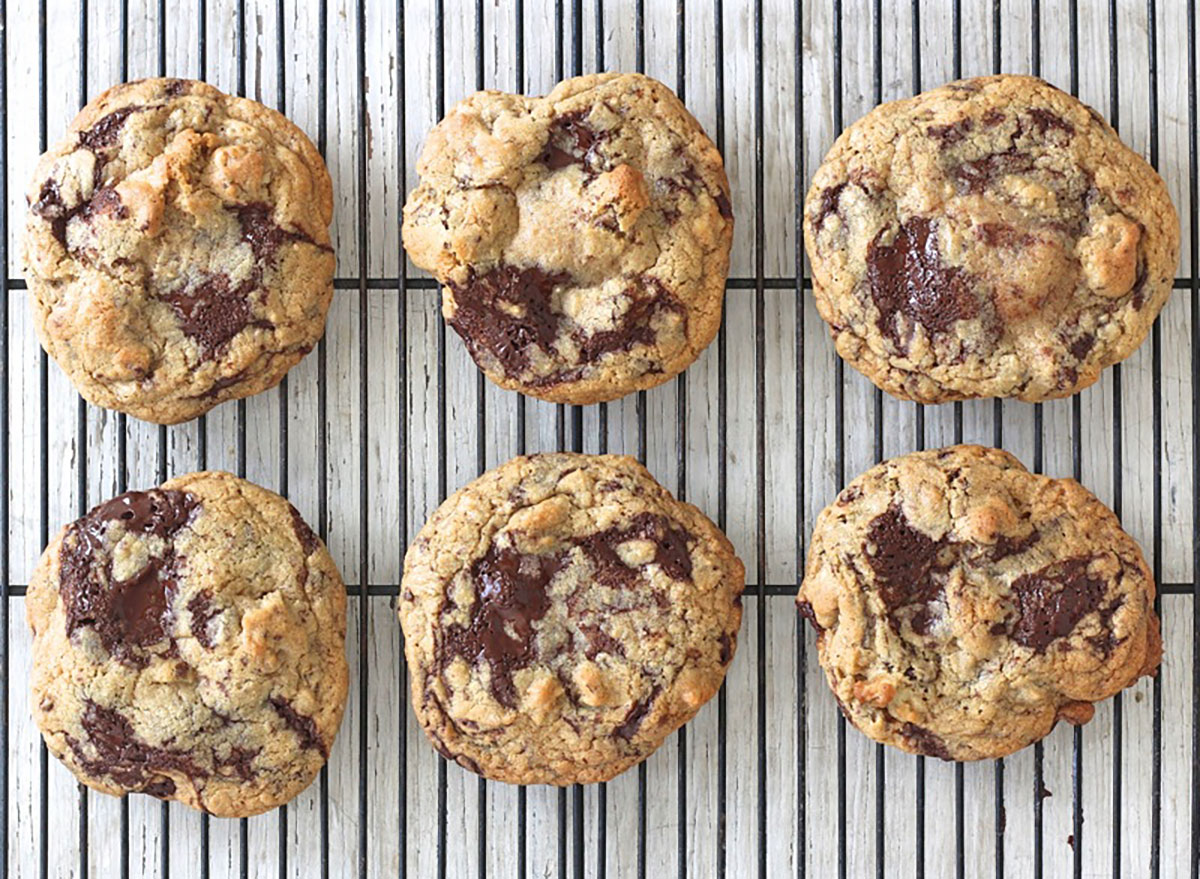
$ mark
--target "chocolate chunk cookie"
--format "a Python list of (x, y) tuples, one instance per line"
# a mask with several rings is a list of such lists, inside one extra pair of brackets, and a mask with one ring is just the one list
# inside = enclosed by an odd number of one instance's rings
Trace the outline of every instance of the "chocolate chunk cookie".
[(227, 473), (205, 472), (179, 477), (154, 490), (123, 493), (64, 528), (44, 552), (28, 587), (27, 616), (33, 632), (32, 707), (48, 748), (86, 785), (113, 795), (139, 791), (224, 816), (254, 815), (287, 802), (307, 787), (327, 758), (342, 717), (349, 677), (344, 652), (346, 618), (344, 586), (327, 550), (286, 499)]
[(1060, 718), (1080, 725), (1091, 719), (1094, 704), (1156, 671), (1162, 655), (1159, 623), (1154, 611), (1154, 581), (1136, 542), (1122, 530), (1116, 516), (1076, 481), (1030, 474), (1011, 454), (995, 449), (963, 445), (906, 455), (884, 462), (853, 481), (817, 519), (797, 605), (818, 633), (818, 658), (846, 718), (873, 739), (912, 752), (955, 761), (1002, 757), (1046, 736)]
[(1162, 179), (1091, 109), (1036, 77), (996, 76), (961, 81), (877, 108), (841, 134), (815, 176), (806, 202), (804, 228), (818, 310), (831, 327), (838, 354), (888, 393), (929, 404), (975, 397), (1015, 397), (1030, 402), (1071, 395), (1096, 381), (1102, 369), (1129, 356), (1144, 339), (1169, 294), (1179, 252), (1179, 222)]
[(331, 298), (334, 261), (327, 230), (332, 216), (332, 184), (322, 159), (304, 133), (278, 113), (251, 100), (229, 96), (203, 83), (176, 79), (149, 79), (115, 86), (88, 104), (72, 123), (65, 138), (41, 157), (26, 195), (30, 206), (23, 249), (35, 326), (40, 342), (88, 402), (166, 425), (196, 417), (221, 402), (258, 393), (275, 385), (320, 339)]
[(607, 780), (644, 759), (718, 691), (734, 652), (740, 622), (744, 569), (727, 538), (695, 507), (676, 500), (631, 458), (561, 453), (519, 457), (477, 479), (449, 498), (432, 516), (408, 551), (399, 606), (415, 713), (438, 750), (467, 769), (506, 782), (564, 784)]
[(403, 243), (415, 264), (432, 272), (443, 285), (443, 315), (464, 341), (477, 364), (496, 384), (550, 401), (579, 404), (609, 400), (668, 381), (697, 358), (719, 329), (732, 234), (729, 188), (721, 156), (695, 120), (667, 86), (639, 74), (601, 74), (568, 79), (543, 98), (480, 91), (458, 104), (431, 132), (417, 167), (421, 180), (404, 210)]

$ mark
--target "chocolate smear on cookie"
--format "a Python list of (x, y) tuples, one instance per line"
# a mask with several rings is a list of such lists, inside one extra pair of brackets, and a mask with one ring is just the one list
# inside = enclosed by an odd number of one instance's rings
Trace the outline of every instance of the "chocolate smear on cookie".
[(887, 609), (888, 618), (894, 628), (899, 632), (902, 619), (908, 617), (911, 628), (918, 634), (927, 634), (934, 621), (931, 605), (943, 594), (944, 584), (941, 575), (950, 567), (951, 561), (941, 556), (948, 545), (944, 540), (936, 541), (912, 526), (899, 506), (895, 505), (871, 521), (867, 536), (866, 561), (875, 573), (876, 590)]
[(884, 231), (879, 233), (868, 248), (866, 279), (871, 296), (879, 312), (877, 322), (880, 331), (898, 347), (906, 349), (911, 328), (902, 341), (900, 324), (902, 318), (912, 325), (921, 325), (931, 336), (947, 333), (957, 321), (971, 319), (979, 313), (979, 302), (972, 293), (962, 269), (945, 265), (941, 259), (935, 225), (929, 217), (911, 217), (900, 226), (890, 244), (883, 242)]
[(296, 710), (290, 701), (283, 697), (277, 696), (271, 696), (268, 702), (284, 722), (286, 726), (296, 734), (302, 749), (317, 749), (323, 758), (328, 758), (328, 745), (321, 739), (315, 720), (310, 716), (302, 714)]
[(1033, 573), (1023, 575), (1014, 580), (1011, 591), (1015, 607), (1015, 618), (1011, 623), (1010, 636), (1014, 641), (1039, 653), (1043, 652), (1056, 640), (1069, 634), (1083, 618), (1099, 609), (1105, 593), (1105, 582), (1087, 572), (1093, 557), (1075, 557), (1050, 564)]
[[(193, 779), (207, 778), (210, 773), (198, 763), (191, 752), (147, 744), (137, 736), (129, 720), (116, 710), (105, 708), (90, 700), (86, 704), (81, 723), (87, 738), (85, 743), (66, 736), (76, 760), (89, 775), (110, 777), (123, 788), (147, 793), (162, 798), (175, 793), (175, 783), (165, 772), (179, 773)], [(91, 757), (85, 745), (90, 745)]]
[(647, 277), (632, 279), (624, 294), (631, 300), (613, 328), (588, 333), (555, 307), (554, 290), (572, 284), (573, 278), (564, 272), (551, 272), (536, 266), (523, 267), (501, 264), (481, 274), (472, 269), (465, 284), (448, 283), (454, 294), (455, 312), (448, 322), (463, 339), (476, 362), (496, 361), (507, 376), (518, 378), (531, 367), (532, 354), (539, 351), (546, 360), (562, 360), (557, 345), (561, 336), (569, 335), (576, 345), (579, 367), (562, 369), (535, 378), (535, 384), (548, 385), (579, 378), (581, 368), (612, 352), (630, 350), (635, 344), (651, 345), (655, 338), (652, 320), (664, 309), (683, 313), (682, 307), (661, 281)]
[(456, 656), (472, 663), (482, 659), (491, 667), (491, 690), (497, 701), (508, 707), (516, 707), (516, 692), (512, 679), (513, 672), (531, 663), (536, 657), (533, 623), (542, 618), (549, 608), (548, 585), (566, 562), (562, 554), (544, 555), (524, 554), (511, 547), (501, 547), (493, 542), (485, 555), (474, 563), (470, 570), (470, 578), (476, 594), (470, 621), (466, 626), (455, 624), (446, 627), (437, 649), (443, 668)]
[[(128, 492), (100, 505), (69, 527), (61, 546), (59, 579), (68, 637), (82, 627), (92, 627), (107, 651), (122, 662), (140, 667), (149, 660), (133, 648), (145, 648), (168, 639), (171, 620), (170, 600), (176, 589), (177, 568), (179, 561), (172, 541), (179, 530), (189, 525), (200, 506), (194, 496), (186, 492), (156, 489), (144, 492)], [(119, 527), (125, 534), (156, 538), (164, 544), (159, 555), (151, 554), (142, 568), (125, 580), (113, 580), (113, 553), (116, 541), (109, 541), (110, 530)]]

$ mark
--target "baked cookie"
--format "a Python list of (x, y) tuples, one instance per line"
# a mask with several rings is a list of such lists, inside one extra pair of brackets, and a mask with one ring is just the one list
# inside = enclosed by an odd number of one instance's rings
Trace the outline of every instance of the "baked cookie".
[(327, 550), (290, 504), (278, 495), (226, 473), (204, 471), (172, 479), (157, 489), (119, 495), (63, 529), (44, 552), (28, 587), (27, 614), (33, 633), (32, 707), (48, 747), (84, 784), (108, 794), (142, 792), (224, 816), (254, 815), (285, 803), (307, 787), (326, 760), (343, 713), (349, 676), (344, 651), (346, 619), (344, 586)]
[(1046, 736), (1060, 718), (1080, 725), (1091, 719), (1094, 704), (1156, 671), (1162, 655), (1159, 625), (1153, 607), (1155, 586), (1140, 549), (1108, 508), (1075, 481), (1031, 474), (1010, 454), (996, 449), (962, 445), (901, 456), (878, 465), (853, 481), (817, 519), (797, 605), (817, 631), (818, 658), (846, 718), (871, 738), (913, 752), (955, 761), (1002, 757)]
[(641, 465), (627, 457), (559, 453), (516, 458), (455, 492), (431, 517), (407, 552), (399, 606), (415, 713), (439, 752), (470, 770), (503, 782), (564, 784), (604, 781), (643, 760), (717, 692), (735, 651), (745, 570), (725, 536), (697, 508), (674, 499)]
[(544, 98), (482, 91), (459, 103), (431, 132), (417, 167), (421, 180), (404, 209), (403, 241), (413, 263), (432, 272), (443, 286), (443, 313), (482, 370), (498, 385), (553, 402), (584, 404), (613, 399), (666, 382), (689, 366), (711, 341), (719, 329), (732, 235), (729, 188), (720, 153), (667, 86), (638, 74), (598, 74), (566, 80)]
[(332, 183), (321, 157), (303, 132), (274, 110), (188, 79), (148, 79), (114, 86), (87, 105), (73, 121), (65, 138), (41, 157), (26, 195), (30, 208), (22, 247), (38, 340), (88, 402), (168, 425), (199, 416), (219, 403), (272, 388), (320, 339), (331, 299), (334, 258), (327, 229), (332, 217)]
[(1179, 252), (1179, 223), (1163, 181), (1095, 111), (1037, 78), (1005, 75), (965, 80), (876, 108), (841, 134), (816, 174), (806, 200), (804, 229), (818, 311), (830, 325), (839, 355), (883, 389), (901, 398), (934, 403), (977, 397), (1015, 397), (1029, 402), (1068, 396), (1095, 382), (1102, 369), (1129, 356), (1143, 341), (1170, 292)]

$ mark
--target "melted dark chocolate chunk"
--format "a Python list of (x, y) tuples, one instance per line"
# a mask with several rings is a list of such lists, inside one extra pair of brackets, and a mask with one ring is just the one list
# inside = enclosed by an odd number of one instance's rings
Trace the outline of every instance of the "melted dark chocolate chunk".
[(815, 631), (820, 635), (825, 629), (818, 623), (815, 611), (809, 601), (799, 601), (797, 604), (797, 609), (800, 616), (807, 620)]
[(45, 218), (50, 224), (52, 233), (63, 248), (67, 249), (67, 226), (72, 219), (79, 218), (90, 222), (96, 216), (108, 215), (120, 220), (128, 217), (128, 212), (116, 190), (109, 187), (102, 187), (97, 189), (90, 200), (82, 202), (74, 207), (69, 207), (63, 202), (57, 181), (50, 179), (43, 184), (38, 200), (31, 205), (31, 210), (35, 215)]
[(262, 749), (249, 749), (233, 746), (227, 755), (215, 759), (215, 764), (218, 770), (224, 770), (223, 775), (236, 775), (243, 781), (251, 781), (257, 774), (253, 767), (253, 762)]
[(648, 698), (635, 702), (631, 707), (620, 725), (614, 729), (613, 735), (627, 741), (631, 740), (640, 727), (644, 719), (651, 709), (660, 691), (659, 687), (655, 685)]
[(321, 545), (318, 537), (304, 520), (299, 512), (293, 505), (289, 504), (289, 508), (291, 513), (294, 532), (307, 557), (312, 555)]
[(816, 232), (820, 232), (826, 219), (829, 215), (838, 212), (840, 199), (848, 183), (842, 182), (825, 189), (821, 192), (818, 211), (813, 219), (813, 227)]
[(1011, 585), (1016, 615), (1009, 634), (1014, 641), (1039, 653), (1043, 652), (1057, 639), (1068, 635), (1085, 616), (1098, 610), (1105, 593), (1104, 581), (1087, 573), (1090, 557), (1075, 557), (1050, 564), (1035, 572), (1018, 577)]
[(731, 637), (726, 633), (722, 633), (719, 638), (719, 643), (720, 647), (719, 654), (719, 659), (722, 664), (727, 664), (731, 659), (733, 655), (733, 646)]
[(941, 738), (929, 730), (907, 721), (901, 729), (901, 735), (921, 754), (952, 762), (953, 759)]
[[(498, 361), (508, 375), (517, 376), (529, 365), (529, 349), (538, 348), (550, 353), (557, 336), (561, 316), (551, 308), (551, 293), (555, 287), (569, 283), (571, 277), (562, 273), (548, 273), (539, 268), (520, 268), (503, 264), (479, 276), (472, 271), (465, 285), (450, 284), (455, 293), (456, 311), (450, 323), (464, 340), (477, 361), (481, 353), (487, 352)], [(513, 305), (521, 311), (520, 317), (509, 313)]]
[(955, 122), (944, 125), (930, 125), (925, 131), (928, 136), (938, 141), (944, 146), (950, 146), (960, 141), (972, 130), (974, 123), (970, 117), (966, 117)]
[(901, 340), (899, 316), (924, 327), (930, 335), (945, 333), (958, 321), (975, 317), (979, 311), (979, 302), (970, 291), (965, 274), (960, 268), (946, 266), (941, 260), (935, 228), (931, 220), (924, 217), (913, 217), (902, 224), (891, 244), (883, 244), (881, 232), (868, 248), (866, 280), (879, 313), (877, 322), (881, 332), (899, 347), (908, 347)]
[(619, 545), (631, 540), (649, 540), (655, 543), (654, 563), (658, 564), (665, 574), (675, 580), (691, 580), (692, 566), (688, 546), (690, 536), (687, 532), (673, 526), (665, 517), (649, 513), (641, 513), (636, 516), (627, 528), (597, 532), (579, 540), (578, 543), (593, 565), (593, 575), (600, 584), (617, 588), (627, 587), (641, 579), (641, 568), (631, 568), (623, 562), (616, 550)]
[(171, 79), (166, 83), (165, 90), (165, 94), (170, 97), (177, 97), (181, 95), (190, 93), (191, 88), (191, 84), (188, 80), (180, 79)]
[(196, 340), (207, 358), (216, 356), (231, 339), (248, 326), (271, 326), (266, 321), (253, 321), (249, 297), (256, 287), (256, 282), (249, 279), (233, 287), (227, 274), (208, 274), (198, 283), (180, 288), (167, 294), (160, 294), (160, 298), (171, 306), (175, 313), (183, 333)]
[(538, 160), (554, 171), (572, 164), (579, 164), (594, 173), (599, 167), (597, 147), (609, 135), (597, 131), (587, 124), (585, 111), (581, 110), (559, 116), (550, 123), (546, 145)]
[[(571, 277), (564, 273), (548, 273), (541, 269), (501, 265), (481, 275), (471, 272), (467, 284), (450, 284), (455, 295), (456, 311), (450, 323), (463, 339), (477, 363), (485, 353), (496, 360), (509, 377), (520, 377), (529, 365), (532, 350), (541, 350), (548, 358), (558, 358), (554, 345), (561, 334), (567, 332), (568, 317), (552, 308), (553, 288), (571, 283)], [(682, 307), (666, 287), (655, 279), (643, 278), (634, 281), (626, 293), (633, 301), (613, 329), (587, 334), (577, 327), (569, 331), (579, 348), (579, 363), (588, 364), (609, 353), (628, 350), (636, 344), (650, 344), (654, 341), (653, 318), (661, 310), (682, 311)], [(577, 377), (580, 369), (566, 369), (538, 378), (537, 384), (550, 385)]]
[(898, 632), (903, 616), (908, 616), (911, 628), (918, 634), (927, 634), (934, 620), (928, 605), (942, 594), (944, 585), (939, 576), (950, 566), (939, 557), (945, 545), (945, 541), (936, 541), (911, 526), (899, 506), (893, 506), (886, 512), (873, 519), (868, 529), (866, 561), (874, 572), (877, 591), (887, 610), (889, 621)]
[[(139, 667), (148, 660), (132, 648), (150, 646), (168, 639), (171, 621), (170, 600), (176, 588), (175, 578), (178, 561), (172, 542), (174, 535), (191, 521), (199, 507), (193, 495), (177, 491), (152, 490), (145, 492), (128, 492), (98, 506), (70, 526), (60, 549), (60, 590), (64, 605), (68, 637), (84, 625), (93, 628), (106, 650), (120, 661)], [(162, 556), (151, 557), (143, 568), (126, 580), (113, 580), (111, 557), (98, 558), (108, 531), (119, 520), (126, 532), (157, 536), (167, 543)]]
[(552, 170), (558, 170), (573, 164), (581, 163), (580, 159), (556, 146), (548, 141), (538, 161)]
[(731, 203), (729, 197), (722, 191), (718, 191), (714, 197), (720, 214), (724, 219), (729, 220), (733, 219)]
[(207, 649), (212, 649), (215, 643), (209, 630), (209, 625), (212, 619), (219, 615), (220, 611), (214, 604), (210, 590), (204, 589), (195, 594), (188, 602), (187, 609), (191, 616), (191, 629), (193, 635), (201, 645)]
[(1074, 358), (1079, 361), (1083, 361), (1095, 345), (1096, 339), (1094, 335), (1090, 334), (1086, 334), (1077, 337), (1069, 344), (1068, 349)]
[(277, 696), (273, 696), (267, 701), (283, 720), (286, 726), (296, 734), (302, 749), (317, 749), (324, 759), (328, 757), (328, 746), (321, 738), (315, 722), (313, 718), (299, 713), (287, 699)]
[(1034, 241), (1033, 236), (1014, 227), (1003, 223), (982, 223), (975, 226), (979, 239), (986, 245), (992, 247), (1000, 247), (1015, 248), (1028, 246)]
[(1055, 130), (1064, 132), (1069, 136), (1073, 136), (1074, 128), (1070, 123), (1051, 111), (1036, 107), (1028, 110), (1027, 114), (1037, 129), (1039, 134), (1045, 136), (1048, 131)]
[(196, 779), (208, 777), (209, 773), (197, 763), (189, 752), (146, 744), (137, 737), (128, 719), (115, 710), (104, 708), (89, 700), (86, 705), (82, 719), (83, 729), (96, 756), (88, 758), (82, 743), (68, 737), (68, 742), (78, 762), (89, 775), (108, 776), (125, 789), (147, 793), (162, 798), (175, 793), (175, 783), (163, 772), (174, 772)]
[(998, 537), (991, 551), (991, 560), (997, 562), (1008, 557), (1024, 552), (1030, 547), (1040, 540), (1040, 532), (1033, 530), (1027, 536), (1016, 538), (1005, 535)]
[(1136, 277), (1134, 285), (1132, 289), (1132, 304), (1135, 310), (1140, 310), (1143, 306), (1145, 302), (1145, 289), (1148, 278), (1147, 268), (1144, 263), (1139, 263)]
[(117, 109), (103, 117), (89, 129), (79, 133), (78, 138), (79, 145), (92, 151), (112, 146), (116, 141), (128, 117), (134, 113), (145, 108), (137, 105), (132, 105)]
[(960, 193), (981, 194), (993, 180), (999, 177), (1011, 174), (1027, 172), (1033, 168), (1032, 156), (1019, 151), (1015, 146), (1004, 151), (990, 154), (974, 160), (965, 161), (953, 167), (950, 174)]
[(472, 663), (482, 659), (491, 666), (491, 690), (498, 702), (509, 707), (516, 707), (516, 693), (511, 673), (533, 661), (537, 654), (532, 624), (544, 616), (551, 603), (546, 589), (565, 561), (562, 554), (540, 556), (521, 553), (510, 547), (501, 548), (494, 544), (471, 568), (470, 577), (476, 591), (476, 600), (472, 606), (470, 623), (465, 627), (457, 624), (446, 627), (437, 650), (443, 667), (456, 655)]
[(280, 247), (285, 243), (298, 242), (329, 250), (328, 245), (318, 245), (307, 233), (284, 229), (275, 222), (272, 210), (267, 204), (257, 202), (231, 208), (238, 218), (242, 233), (242, 240), (249, 244), (256, 259), (260, 264), (266, 264), (274, 259)]
[(625, 653), (624, 645), (605, 631), (600, 625), (592, 624), (579, 624), (578, 629), (587, 642), (584, 652), (588, 659), (593, 659), (601, 653), (616, 657), (623, 657)]

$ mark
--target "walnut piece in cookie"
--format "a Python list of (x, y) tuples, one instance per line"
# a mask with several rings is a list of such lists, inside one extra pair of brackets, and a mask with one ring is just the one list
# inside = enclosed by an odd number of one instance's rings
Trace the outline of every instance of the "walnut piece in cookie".
[(248, 99), (227, 95), (201, 82), (176, 79), (150, 79), (116, 85), (85, 106), (63, 139), (40, 158), (26, 195), (30, 207), (22, 248), (36, 331), (43, 346), (88, 402), (167, 425), (196, 417), (223, 401), (249, 396), (274, 386), (320, 339), (331, 299), (334, 258), (327, 229), (332, 217), (332, 187), (323, 159), (302, 131), (276, 111)]
[(964, 445), (900, 456), (877, 465), (847, 486), (817, 520), (796, 605), (817, 631), (818, 659), (846, 718), (872, 739), (916, 753), (955, 761), (1002, 757), (1046, 736), (1061, 718), (1080, 725), (1092, 719), (1093, 705), (1157, 670), (1162, 652), (1153, 578), (1135, 541), (1123, 531), (1115, 515), (1077, 482), (1029, 473), (1012, 455), (996, 449)]
[(839, 355), (885, 391), (902, 398), (934, 403), (977, 397), (1013, 397), (1032, 402), (1071, 395), (1095, 382), (1104, 368), (1126, 358), (1141, 344), (1169, 295), (1179, 254), (1179, 221), (1163, 181), (1150, 165), (1125, 145), (1102, 117), (1069, 95), (1034, 77), (1004, 75), (959, 81), (908, 99), (880, 105), (841, 134), (815, 175), (805, 205), (804, 231), (818, 310), (829, 325)]
[(460, 102), (431, 132), (418, 164), (419, 182), (404, 210), (403, 241), (413, 262), (433, 273), (443, 285), (443, 313), (481, 369), (498, 385), (553, 402), (584, 404), (607, 400), (664, 383), (695, 361), (719, 328), (732, 236), (732, 214), (728, 183), (720, 154), (677, 97), (662, 83), (637, 74), (598, 74), (563, 81), (544, 98), (482, 91)]
[(470, 483), (447, 500), (428, 521), (407, 553), (399, 606), (415, 713), (435, 746), (445, 757), (489, 778), (515, 783), (571, 784), (608, 780), (648, 756), (717, 692), (735, 651), (745, 571), (728, 540), (697, 508), (674, 499), (639, 463), (627, 457), (558, 453), (516, 458)]
[(287, 802), (308, 786), (328, 757), (344, 708), (349, 675), (345, 655), (346, 603), (343, 582), (326, 548), (286, 499), (227, 473), (201, 472), (176, 478), (153, 490), (128, 492), (99, 505), (63, 529), (46, 549), (31, 579), (25, 607), (33, 636), (32, 707), (48, 748), (86, 785), (114, 796), (139, 791), (227, 817), (254, 815)]

